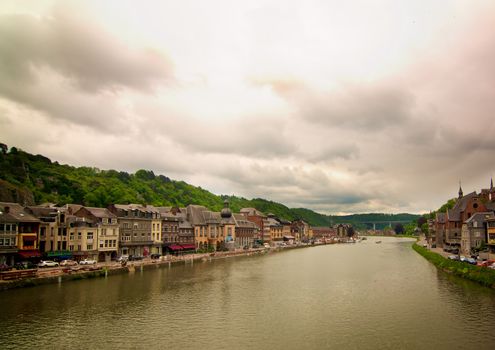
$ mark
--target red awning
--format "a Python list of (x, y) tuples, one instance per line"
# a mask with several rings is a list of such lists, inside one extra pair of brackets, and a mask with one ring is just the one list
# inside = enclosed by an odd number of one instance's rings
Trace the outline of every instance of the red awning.
[(24, 236), (22, 237), (24, 241), (36, 241), (37, 239), (37, 237), (35, 236)]
[(185, 244), (181, 246), (183, 247), (181, 248), (186, 249), (196, 249), (196, 246), (193, 244)]
[(21, 257), (25, 258), (40, 257), (41, 257), (41, 253), (39, 251), (33, 250), (29, 250), (25, 251), (19, 251), (18, 253)]
[(183, 248), (182, 246), (178, 245), (169, 245), (168, 248), (172, 250), (182, 250)]

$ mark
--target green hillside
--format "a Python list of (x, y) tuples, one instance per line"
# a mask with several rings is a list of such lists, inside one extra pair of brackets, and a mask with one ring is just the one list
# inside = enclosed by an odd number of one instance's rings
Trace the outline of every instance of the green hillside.
[(204, 205), (212, 210), (221, 210), (225, 198), (229, 199), (232, 208), (235, 212), (244, 207), (253, 207), (265, 213), (272, 213), (281, 218), (292, 220), (301, 218), (315, 226), (326, 226), (341, 222), (352, 223), (359, 227), (361, 222), (377, 221), (414, 220), (419, 216), (408, 214), (389, 215), (385, 214), (366, 214), (343, 216), (327, 216), (305, 208), (291, 209), (280, 203), (258, 198), (250, 199), (234, 196), (219, 196), (199, 187), (193, 186), (181, 181), (176, 181), (162, 175), (155, 175), (151, 170), (138, 170), (135, 174), (113, 170), (101, 170), (96, 168), (62, 165), (41, 155), (34, 155), (13, 147), (9, 150), (6, 145), (0, 143), (0, 201), (9, 201), (29, 205), (48, 202), (60, 204), (73, 203), (90, 206), (105, 207), (112, 203), (134, 203), (151, 204), (157, 206), (186, 206), (190, 204)]

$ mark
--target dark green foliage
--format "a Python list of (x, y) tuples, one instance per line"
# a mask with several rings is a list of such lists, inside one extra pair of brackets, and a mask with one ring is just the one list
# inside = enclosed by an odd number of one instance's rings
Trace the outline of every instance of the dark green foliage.
[(404, 226), (400, 223), (399, 223), (395, 225), (394, 230), (396, 234), (403, 234), (404, 232)]
[(0, 179), (5, 181), (0, 181), (0, 201), (17, 201), (24, 205), (19, 198), (31, 198), (27, 204), (50, 202), (58, 204), (74, 203), (90, 206), (105, 207), (113, 203), (125, 204), (134, 203), (151, 204), (157, 206), (186, 206), (190, 204), (199, 204), (216, 211), (221, 211), (225, 199), (229, 200), (231, 209), (236, 212), (245, 207), (253, 207), (266, 214), (271, 213), (282, 219), (290, 220), (302, 219), (314, 226), (328, 226), (340, 223), (351, 223), (357, 228), (365, 228), (365, 223), (380, 221), (384, 227), (388, 221), (411, 221), (417, 219), (419, 215), (403, 214), (364, 214), (341, 216), (328, 216), (303, 208), (291, 209), (282, 204), (259, 198), (251, 200), (235, 196), (219, 196), (201, 188), (190, 185), (182, 181), (175, 181), (163, 175), (155, 175), (153, 171), (140, 169), (134, 174), (113, 170), (102, 170), (91, 167), (74, 167), (67, 165), (61, 165), (41, 155), (33, 155), (13, 147), (7, 153), (7, 146), (0, 145)]
[(449, 273), (462, 277), (489, 287), (495, 287), (495, 270), (489, 269), (485, 267), (480, 267), (468, 264), (463, 262), (446, 259), (438, 254), (430, 251), (422, 247), (415, 243), (412, 248), (439, 268)]
[(438, 212), (445, 213), (446, 213), (448, 209), (452, 209), (454, 206), (456, 202), (456, 200), (454, 199), (449, 199), (447, 202), (438, 209)]

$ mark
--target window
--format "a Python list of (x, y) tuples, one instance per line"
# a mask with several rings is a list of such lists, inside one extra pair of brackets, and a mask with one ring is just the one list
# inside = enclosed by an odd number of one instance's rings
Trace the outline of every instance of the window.
[(78, 251), (81, 251), (81, 245), (78, 245)]
[(88, 241), (89, 239), (93, 239), (93, 232), (89, 232), (88, 231), (87, 236)]
[(87, 247), (88, 252), (89, 250), (93, 250), (93, 244), (88, 244)]
[(107, 240), (106, 239), (104, 245), (105, 243), (105, 247), (109, 247), (109, 241)]
[(3, 246), (4, 244), (4, 239), (2, 238), (0, 238), (0, 246)]
[(69, 250), (72, 251), (74, 250), (74, 245), (69, 245)]
[(81, 239), (82, 233), (80, 232), (78, 232), (78, 239)]

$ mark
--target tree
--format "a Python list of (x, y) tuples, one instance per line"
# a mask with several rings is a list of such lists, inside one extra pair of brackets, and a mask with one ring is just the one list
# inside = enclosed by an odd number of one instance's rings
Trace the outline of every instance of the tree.
[(355, 231), (353, 227), (354, 226), (350, 226), (347, 231), (347, 236), (349, 237), (353, 237), (355, 235)]
[(403, 234), (404, 232), (404, 227), (401, 223), (397, 223), (394, 228), (395, 233), (398, 234)]
[(427, 219), (423, 216), (422, 216), (417, 219), (417, 226), (421, 228), (422, 228), (422, 227), (426, 222), (427, 224)]

